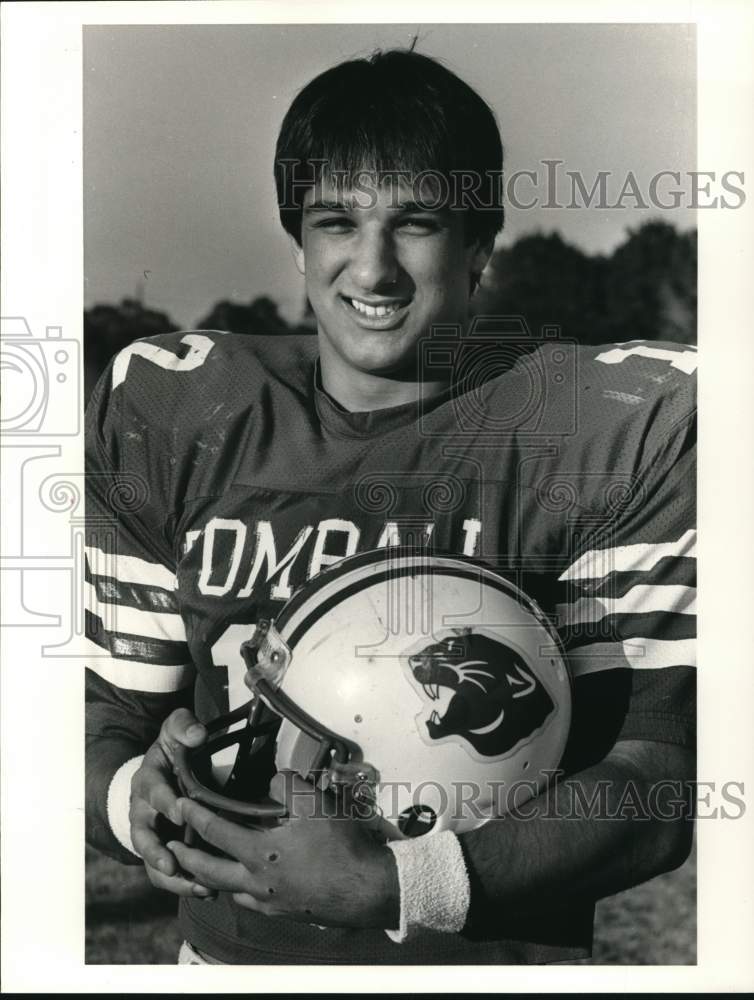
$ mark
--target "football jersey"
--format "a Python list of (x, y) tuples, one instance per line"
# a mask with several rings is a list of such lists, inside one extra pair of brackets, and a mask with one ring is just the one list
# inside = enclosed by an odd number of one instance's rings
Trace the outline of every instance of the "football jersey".
[[(319, 374), (316, 337), (249, 337), (211, 332), (171, 334), (136, 342), (117, 355), (100, 381), (87, 411), (87, 484), (88, 786), (90, 840), (116, 857), (133, 862), (108, 829), (107, 789), (118, 766), (147, 748), (172, 708), (188, 704), (204, 722), (249, 700), (239, 648), (259, 619), (272, 619), (300, 585), (347, 556), (374, 548), (408, 545), (472, 557), (492, 565), (538, 601), (560, 633), (573, 677), (573, 721), (563, 766), (570, 774), (599, 762), (619, 738), (694, 744), (695, 528), (695, 350), (684, 345), (637, 342), (591, 348), (549, 339), (528, 344), (487, 334), (461, 340), (441, 331), (429, 342), (425, 364), (452, 372), (453, 387), (429, 399), (370, 412), (349, 413), (324, 391)], [(216, 902), (181, 900), (181, 923), (188, 941), (219, 960), (236, 963), (404, 963), (557, 961), (583, 956), (591, 945), (593, 906), (581, 902), (564, 914), (537, 913), (509, 924), (504, 914), (487, 913), (473, 934), (445, 935), (427, 932), (398, 945), (380, 931), (321, 928), (245, 911), (222, 892)]]

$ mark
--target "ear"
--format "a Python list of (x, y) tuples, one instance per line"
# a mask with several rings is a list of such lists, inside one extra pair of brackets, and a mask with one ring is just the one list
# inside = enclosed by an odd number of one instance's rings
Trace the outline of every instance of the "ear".
[(494, 236), (483, 244), (478, 243), (474, 246), (470, 264), (471, 273), (478, 281), (488, 262), (492, 254), (494, 247)]
[(294, 237), (288, 234), (289, 241), (291, 250), (295, 264), (299, 272), (303, 275), (305, 274), (305, 261), (303, 247), (296, 241)]

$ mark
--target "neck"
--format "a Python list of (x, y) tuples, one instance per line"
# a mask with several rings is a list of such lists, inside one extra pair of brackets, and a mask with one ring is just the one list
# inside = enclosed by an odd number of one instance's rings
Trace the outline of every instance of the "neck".
[(323, 389), (349, 412), (365, 412), (388, 408), (414, 402), (440, 394), (448, 388), (449, 380), (424, 381), (398, 375), (384, 375), (348, 369), (337, 360), (323, 352), (320, 356), (320, 367)]

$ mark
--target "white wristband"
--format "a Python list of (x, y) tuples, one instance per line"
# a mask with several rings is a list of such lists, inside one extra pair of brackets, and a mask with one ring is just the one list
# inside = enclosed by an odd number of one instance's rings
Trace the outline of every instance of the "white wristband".
[(129, 815), (132, 777), (142, 763), (143, 755), (125, 761), (115, 773), (109, 785), (107, 797), (107, 811), (109, 824), (114, 835), (121, 845), (139, 858), (131, 839)]
[(398, 944), (404, 941), (420, 928), (450, 933), (459, 933), (466, 921), (470, 900), (470, 886), (464, 858), (456, 835), (448, 830), (437, 834), (411, 839), (389, 841), (387, 845), (391, 850), (396, 860), (400, 892), (400, 924), (398, 930), (386, 930), (386, 934)]

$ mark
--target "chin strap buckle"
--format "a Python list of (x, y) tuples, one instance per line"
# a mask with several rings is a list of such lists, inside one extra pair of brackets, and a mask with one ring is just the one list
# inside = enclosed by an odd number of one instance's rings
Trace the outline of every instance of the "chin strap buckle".
[(328, 768), (326, 778), (326, 784), (336, 794), (348, 794), (353, 801), (372, 806), (376, 800), (376, 788), (379, 778), (377, 770), (368, 762), (348, 761), (343, 762), (333, 759)]
[(273, 621), (261, 619), (257, 624), (253, 636), (241, 644), (240, 651), (247, 668), (247, 682), (255, 689), (259, 681), (263, 681), (277, 691), (291, 661), (291, 651), (275, 628)]

